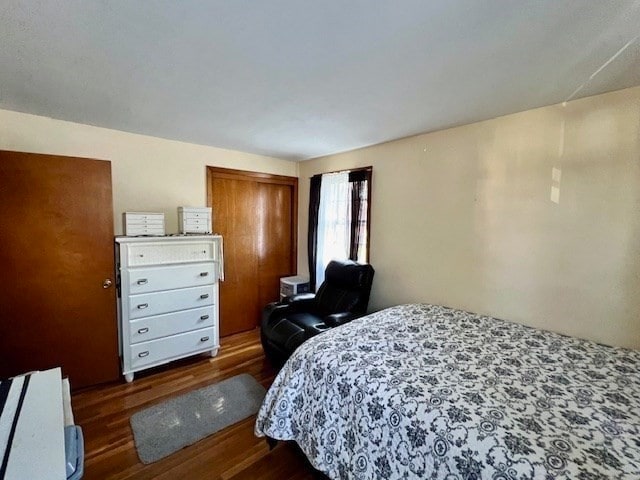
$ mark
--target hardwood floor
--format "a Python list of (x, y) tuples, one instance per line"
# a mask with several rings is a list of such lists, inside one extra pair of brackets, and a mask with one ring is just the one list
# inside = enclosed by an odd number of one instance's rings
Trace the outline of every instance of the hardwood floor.
[(219, 479), (230, 480), (253, 479), (310, 479), (317, 478), (303, 456), (293, 444), (280, 442), (271, 452), (264, 438), (255, 438), (253, 431), (255, 415), (150, 465), (144, 465), (139, 461), (134, 445), (129, 419), (133, 413), (166, 399), (222, 380), (241, 373), (249, 373), (268, 389), (276, 373), (265, 360), (257, 330), (221, 339), (221, 352), (214, 358), (201, 356), (181, 361), (137, 375), (133, 383), (127, 385), (123, 380), (118, 383), (92, 388), (73, 394), (72, 401), (76, 423), (82, 426), (85, 439), (85, 480), (100, 479)]

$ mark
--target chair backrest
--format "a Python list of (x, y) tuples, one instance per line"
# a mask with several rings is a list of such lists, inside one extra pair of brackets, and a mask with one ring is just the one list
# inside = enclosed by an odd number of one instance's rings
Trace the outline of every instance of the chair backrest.
[(334, 313), (347, 312), (358, 314), (366, 314), (375, 269), (370, 264), (360, 264), (350, 260), (342, 261), (333, 260), (328, 265), (325, 271), (325, 278), (316, 295), (316, 308), (321, 314), (326, 315)]

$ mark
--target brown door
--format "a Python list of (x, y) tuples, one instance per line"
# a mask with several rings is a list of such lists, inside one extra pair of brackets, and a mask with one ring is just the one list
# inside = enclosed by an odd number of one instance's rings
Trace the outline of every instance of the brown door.
[(281, 277), (295, 274), (292, 226), (293, 222), (293, 207), (292, 188), (288, 185), (261, 183), (258, 186), (258, 203), (260, 207), (258, 237), (257, 245), (258, 267), (258, 305), (260, 312), (266, 304), (278, 300), (280, 291), (279, 282)]
[(297, 178), (208, 167), (208, 190), (209, 204), (213, 209), (213, 230), (223, 235), (225, 255), (225, 280), (220, 287), (220, 335), (224, 336), (253, 329), (258, 326), (262, 309), (267, 303), (278, 300), (279, 294), (279, 278), (296, 273)]
[(69, 376), (72, 387), (77, 388), (117, 379), (119, 375), (114, 273), (113, 221), (110, 162), (57, 156), (0, 151), (0, 263), (2, 270), (0, 292), (0, 378), (32, 370), (61, 366), (65, 375)]

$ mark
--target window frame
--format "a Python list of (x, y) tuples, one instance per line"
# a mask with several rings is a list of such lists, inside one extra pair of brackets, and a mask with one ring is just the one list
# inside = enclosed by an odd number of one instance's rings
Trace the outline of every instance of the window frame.
[(368, 173), (367, 184), (367, 205), (366, 210), (367, 214), (366, 229), (366, 241), (367, 245), (365, 259), (366, 263), (370, 263), (371, 241), (371, 216), (372, 194), (373, 172), (373, 166), (367, 166), (365, 167), (361, 167), (349, 169), (344, 169), (319, 173), (312, 176), (311, 178), (317, 178), (328, 174), (343, 173), (364, 172)]

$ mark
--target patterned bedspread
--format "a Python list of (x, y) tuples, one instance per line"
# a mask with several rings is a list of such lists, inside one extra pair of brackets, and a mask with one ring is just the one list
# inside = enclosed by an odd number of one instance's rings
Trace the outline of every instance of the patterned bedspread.
[(315, 467), (334, 479), (391, 479), (400, 478), (461, 479), (640, 479), (640, 351), (612, 348), (479, 315), (432, 305), (403, 305), (378, 312), (312, 338), (297, 350), (276, 378), (265, 399), (256, 421), (255, 434), (282, 440), (295, 440)]

